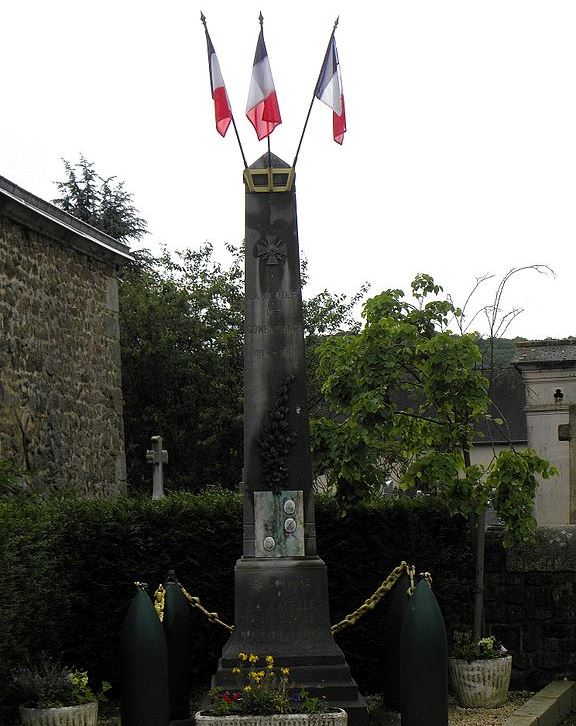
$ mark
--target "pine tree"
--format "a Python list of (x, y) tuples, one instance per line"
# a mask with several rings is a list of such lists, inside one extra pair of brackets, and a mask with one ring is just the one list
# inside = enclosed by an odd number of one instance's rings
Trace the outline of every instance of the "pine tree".
[(137, 241), (147, 233), (147, 222), (140, 216), (132, 201), (133, 195), (125, 190), (124, 181), (118, 181), (115, 175), (104, 179), (95, 171), (94, 163), (87, 160), (84, 156), (80, 154), (80, 161), (75, 164), (63, 159), (67, 180), (55, 182), (61, 196), (51, 201), (57, 206), (81, 220), (122, 242)]

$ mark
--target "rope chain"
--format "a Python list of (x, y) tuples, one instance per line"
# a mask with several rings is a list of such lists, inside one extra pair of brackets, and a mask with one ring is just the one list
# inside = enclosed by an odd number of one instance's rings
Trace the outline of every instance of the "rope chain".
[[(414, 565), (410, 566), (403, 560), (388, 576), (375, 591), (362, 605), (353, 612), (345, 616), (342, 620), (331, 627), (332, 634), (336, 634), (345, 628), (354, 624), (367, 613), (371, 611), (394, 586), (405, 571), (409, 577), (410, 581), (408, 593), (411, 597), (415, 588), (416, 569)], [(211, 622), (222, 626), (232, 633), (234, 627), (221, 620), (217, 612), (210, 612), (202, 605), (199, 597), (190, 595), (182, 585), (180, 585), (183, 594), (191, 606), (200, 611)], [(154, 595), (154, 606), (161, 622), (163, 621), (165, 600), (165, 588), (160, 584)], [(432, 578), (429, 572), (423, 573), (430, 586), (432, 585)]]
[(234, 627), (226, 623), (219, 618), (219, 614), (216, 612), (211, 612), (202, 606), (200, 599), (196, 596), (191, 596), (181, 584), (181, 591), (191, 605), (205, 615), (210, 622), (221, 625), (229, 631), (232, 632)]
[(356, 623), (362, 617), (379, 603), (386, 593), (390, 591), (404, 572), (407, 572), (410, 577), (412, 587), (413, 581), (413, 577), (415, 570), (415, 566), (408, 566), (406, 562), (402, 561), (399, 566), (395, 567), (392, 571), (371, 596), (354, 612), (347, 615), (339, 622), (331, 627), (332, 635), (347, 627)]

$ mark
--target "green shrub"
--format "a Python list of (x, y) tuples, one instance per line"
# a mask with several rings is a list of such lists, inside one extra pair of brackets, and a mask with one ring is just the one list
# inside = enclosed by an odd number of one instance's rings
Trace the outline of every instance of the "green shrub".
[[(117, 686), (119, 633), (136, 581), (148, 581), (152, 593), (172, 567), (190, 594), (198, 595), (209, 610), (217, 610), (224, 621), (233, 623), (234, 566), (242, 551), (242, 500), (239, 494), (214, 490), (201, 495), (182, 493), (157, 501), (146, 498), (97, 499), (65, 498), (46, 501), (17, 498), (0, 501), (0, 684), (7, 682), (9, 669), (45, 652), (60, 655), (65, 663), (87, 669), (96, 681), (108, 680)], [(448, 630), (461, 629), (471, 621), (465, 605), (471, 601), (468, 577), (470, 556), (464, 518), (450, 518), (444, 507), (431, 498), (386, 500), (340, 516), (331, 499), (321, 498), (316, 507), (318, 550), (328, 567), (332, 623), (360, 605), (402, 559), (417, 565), (418, 571), (430, 571), (434, 579), (434, 591), (445, 614)], [(361, 688), (366, 692), (380, 692), (384, 676), (382, 658), (386, 645), (385, 626), (386, 600), (357, 624), (336, 637)], [(207, 686), (228, 633), (193, 610), (193, 682)]]
[(47, 709), (79, 705), (96, 701), (107, 701), (105, 694), (111, 685), (106, 682), (102, 683), (100, 689), (96, 692), (90, 687), (87, 672), (63, 666), (60, 662), (43, 655), (37, 663), (15, 667), (11, 674), (10, 689), (18, 703), (29, 708)]

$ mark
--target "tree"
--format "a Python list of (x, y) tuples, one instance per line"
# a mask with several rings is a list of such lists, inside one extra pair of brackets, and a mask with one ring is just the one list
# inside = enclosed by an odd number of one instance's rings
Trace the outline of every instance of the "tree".
[[(232, 261), (227, 267), (214, 259), (213, 246), (207, 243), (196, 250), (189, 249), (169, 254), (166, 249), (157, 259), (147, 249), (133, 253), (135, 262), (126, 266), (119, 277), (120, 320), (125, 436), (129, 484), (132, 489), (148, 490), (150, 475), (145, 456), (152, 435), (162, 434), (170, 453), (170, 462), (165, 471), (169, 487), (197, 490), (209, 485), (236, 487), (241, 477), (243, 446), (243, 341), (244, 295), (242, 249), (227, 245)], [(103, 178), (95, 171), (94, 164), (81, 156), (78, 164), (65, 161), (66, 181), (56, 183), (61, 196), (53, 201), (63, 209), (99, 229), (123, 241), (141, 239), (148, 227), (132, 203), (132, 196), (115, 177)], [(358, 328), (352, 312), (364, 289), (351, 299), (324, 290), (304, 303), (305, 336), (311, 409), (322, 404), (315, 376), (316, 365), (315, 348), (323, 336)], [(306, 264), (304, 260), (302, 279), (306, 282)]]
[[(452, 512), (472, 517), (477, 538), (483, 538), (483, 514), (490, 497), (505, 526), (505, 545), (528, 538), (536, 524), (531, 512), (537, 474), (547, 479), (555, 470), (533, 451), (502, 451), (487, 468), (471, 464), (470, 454), (477, 420), (489, 417), (489, 383), (480, 366), (482, 358), (475, 333), (454, 334), (448, 325), (463, 314), (450, 300), (439, 297), (443, 290), (429, 275), (418, 275), (411, 285), (415, 304), (406, 301), (402, 290), (387, 290), (364, 303), (365, 325), (359, 334), (332, 337), (319, 346), (319, 376), (323, 382), (322, 389), (335, 415), (312, 422), (312, 444), (316, 470), (326, 474), (344, 508), (359, 503), (378, 490), (385, 478), (391, 476), (405, 489), (416, 488), (443, 496)], [(481, 595), (474, 608), (475, 636), (480, 637), (484, 539), (477, 539), (477, 589)]]
[(150, 472), (144, 460), (151, 435), (162, 434), (169, 450), (170, 461), (165, 473), (171, 488), (200, 489), (211, 484), (234, 488), (241, 478), (242, 456), (242, 385), (243, 353), (241, 336), (243, 309), (242, 275), (237, 256), (228, 269), (213, 260), (211, 245), (206, 244), (197, 251), (188, 250), (171, 256), (165, 251), (160, 259), (138, 254), (138, 263), (124, 270), (120, 283), (120, 313), (125, 429), (129, 484), (138, 489), (149, 489)]
[[(120, 318), (126, 441), (129, 482), (136, 488), (149, 489), (150, 472), (144, 460), (151, 434), (162, 434), (169, 449), (170, 462), (165, 471), (170, 487), (199, 490), (211, 484), (229, 488), (235, 488), (241, 479), (243, 454), (243, 332), (244, 310), (243, 250), (228, 244), (231, 261), (228, 267), (214, 260), (213, 246), (206, 242), (199, 250), (186, 250), (170, 254), (166, 251), (158, 260), (145, 253), (137, 254), (137, 263), (125, 269), (120, 282)], [(304, 306), (305, 333), (311, 408), (317, 405), (315, 374), (315, 347), (323, 337), (354, 326), (352, 311), (357, 299), (331, 293), (325, 290), (309, 299)]]
[(56, 182), (60, 196), (52, 201), (63, 210), (120, 241), (140, 240), (147, 232), (147, 223), (139, 214), (132, 201), (133, 195), (127, 192), (122, 181), (118, 181), (116, 176), (104, 178), (96, 173), (93, 162), (89, 161), (82, 154), (78, 163), (73, 164), (63, 159), (67, 180)]

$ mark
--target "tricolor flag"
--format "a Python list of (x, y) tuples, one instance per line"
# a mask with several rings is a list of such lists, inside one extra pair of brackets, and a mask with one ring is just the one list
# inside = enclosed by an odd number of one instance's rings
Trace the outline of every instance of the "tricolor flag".
[(281, 117), (263, 34), (263, 30), (261, 27), (256, 50), (246, 110), (246, 115), (254, 127), (259, 140), (269, 136), (277, 125), (282, 123)]
[(334, 139), (338, 144), (342, 144), (346, 127), (345, 107), (340, 67), (334, 34), (332, 34), (319, 76), (314, 95), (333, 110), (333, 133)]
[(214, 101), (216, 128), (219, 133), (224, 137), (232, 119), (232, 114), (218, 59), (208, 32), (206, 28), (206, 33), (210, 79), (212, 97)]

